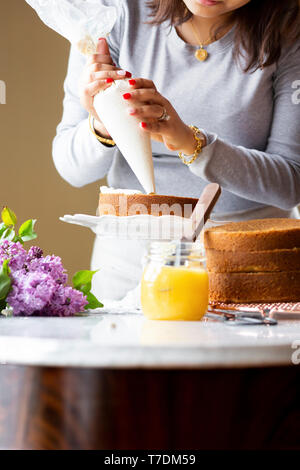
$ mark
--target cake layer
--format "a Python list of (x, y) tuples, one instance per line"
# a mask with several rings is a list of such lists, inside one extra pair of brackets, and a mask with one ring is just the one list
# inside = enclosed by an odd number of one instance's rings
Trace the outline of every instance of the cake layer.
[(207, 264), (207, 269), (212, 272), (228, 273), (233, 272), (269, 272), (292, 271), (300, 271), (300, 248), (295, 248), (293, 249), (246, 252), (236, 251), (224, 251), (209, 249), (206, 250)]
[(223, 251), (239, 251), (244, 252), (273, 250), (276, 249), (287, 249), (300, 248), (300, 220), (296, 219), (261, 219), (257, 220), (230, 223), (208, 229), (204, 232), (204, 241), (206, 249), (213, 249)]
[(100, 193), (99, 202), (99, 216), (105, 215), (126, 216), (141, 214), (147, 214), (156, 216), (167, 215), (174, 215), (184, 217), (190, 217), (199, 199), (181, 197), (152, 194), (151, 195), (139, 194), (118, 194), (120, 193), (104, 194)]
[(212, 302), (240, 303), (257, 302), (287, 302), (300, 300), (300, 271), (288, 271), (290, 272), (266, 273), (209, 273), (209, 297)]

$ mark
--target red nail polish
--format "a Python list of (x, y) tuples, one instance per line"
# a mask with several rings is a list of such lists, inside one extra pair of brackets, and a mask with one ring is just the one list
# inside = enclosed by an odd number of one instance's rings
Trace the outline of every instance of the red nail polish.
[(105, 38), (103, 37), (98, 38), (99, 41), (105, 40)]
[(129, 79), (129, 84), (132, 86), (136, 85), (136, 80), (132, 79), (130, 81)]
[(124, 99), (127, 100), (131, 99), (132, 95), (129, 93), (125, 93), (123, 96)]
[(136, 112), (137, 111), (133, 108), (130, 108), (128, 111), (130, 115), (134, 115)]
[(132, 76), (132, 74), (130, 72), (126, 71), (126, 78), (131, 78)]
[(147, 127), (147, 123), (143, 122), (141, 122), (140, 125), (143, 129), (146, 129)]
[(111, 78), (107, 78), (106, 81), (107, 84), (109, 84), (113, 82), (114, 80)]

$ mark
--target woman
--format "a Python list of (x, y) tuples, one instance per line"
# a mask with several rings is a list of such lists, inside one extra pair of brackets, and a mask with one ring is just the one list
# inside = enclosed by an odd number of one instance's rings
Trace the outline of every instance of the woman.
[[(108, 40), (99, 39), (98, 53), (87, 62), (77, 51), (72, 49), (65, 86), (64, 114), (54, 142), (54, 160), (58, 171), (70, 184), (79, 187), (107, 176), (109, 184), (117, 188), (141, 189), (140, 184), (117, 148), (109, 145), (102, 139), (110, 137), (93, 108), (93, 98), (98, 91), (110, 86), (111, 81), (131, 76), (132, 92), (123, 97), (128, 101), (128, 113), (139, 117), (141, 129), (151, 134), (157, 193), (197, 197), (208, 182), (218, 182), (224, 190), (213, 215), (216, 220), (237, 220), (270, 217), (297, 217), (296, 207), (300, 201), (300, 106), (295, 98), (300, 72), (299, 0), (151, 0), (98, 0), (107, 5), (116, 5), (120, 16)], [(120, 242), (96, 239), (92, 267), (102, 266), (95, 289), (99, 295), (121, 298), (139, 280), (141, 251), (134, 242)], [(201, 153), (197, 152), (194, 132), (188, 125), (193, 125), (200, 129), (203, 149)], [(98, 138), (89, 130), (88, 113), (94, 117), (94, 128)], [(82, 77), (78, 89), (78, 76)]]

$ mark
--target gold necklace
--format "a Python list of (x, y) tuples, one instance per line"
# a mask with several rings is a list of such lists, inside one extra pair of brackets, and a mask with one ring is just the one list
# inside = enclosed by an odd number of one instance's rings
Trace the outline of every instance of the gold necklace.
[(203, 42), (200, 41), (195, 27), (193, 22), (192, 20), (191, 24), (193, 31), (194, 35), (196, 39), (199, 44), (199, 49), (195, 52), (195, 56), (197, 60), (201, 62), (205, 61), (208, 57), (208, 53), (206, 49), (204, 49), (204, 46), (208, 45), (212, 40), (211, 37), (207, 40)]

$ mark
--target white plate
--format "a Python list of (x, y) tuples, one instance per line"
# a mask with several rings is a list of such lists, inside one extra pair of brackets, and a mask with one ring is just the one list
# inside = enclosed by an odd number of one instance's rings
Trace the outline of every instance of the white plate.
[(150, 215), (137, 215), (122, 217), (110, 215), (97, 216), (93, 216), (81, 214), (67, 215), (60, 218), (61, 221), (90, 228), (96, 234), (103, 237), (110, 237), (122, 239), (151, 240), (176, 240), (180, 239), (184, 236), (188, 237), (192, 230), (192, 224), (191, 219), (177, 216), (171, 216), (167, 215), (158, 217)]

